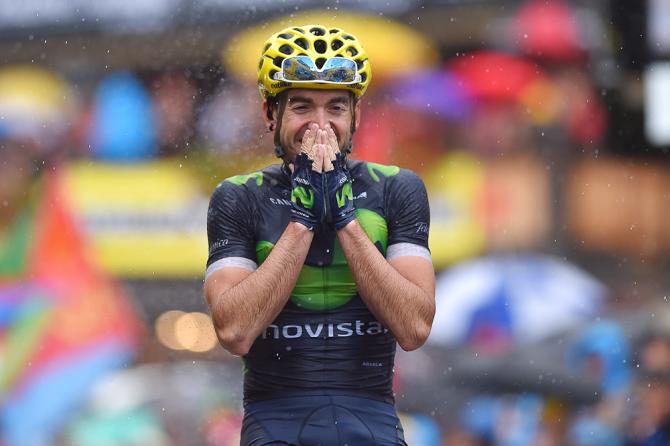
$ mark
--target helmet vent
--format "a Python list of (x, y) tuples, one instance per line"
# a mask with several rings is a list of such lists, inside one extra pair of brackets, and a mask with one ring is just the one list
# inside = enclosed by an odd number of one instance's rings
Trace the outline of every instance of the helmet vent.
[(275, 76), (278, 72), (278, 70), (274, 70), (274, 69), (269, 71), (269, 75), (270, 79), (275, 79)]
[(271, 43), (267, 43), (264, 48), (263, 51), (263, 53), (267, 52), (267, 50), (271, 47)]
[(261, 57), (259, 61), (258, 69), (260, 70), (262, 67), (264, 59), (264, 57)]
[(281, 65), (284, 59), (283, 57), (278, 56), (273, 59), (273, 63), (276, 67), (281, 68)]
[(358, 70), (361, 70), (362, 69), (364, 64), (363, 61), (357, 60), (356, 61), (356, 62)]
[(290, 33), (282, 33), (277, 36), (284, 39), (290, 39), (294, 37), (294, 35)]
[(358, 55), (358, 51), (353, 47), (351, 46), (347, 48), (346, 51), (351, 57)]
[(327, 43), (323, 40), (316, 40), (314, 43), (314, 47), (316, 51), (320, 54), (324, 54), (326, 52), (327, 48)]
[(316, 59), (315, 63), (318, 69), (321, 69), (325, 63), (327, 59), (322, 57)]
[(335, 28), (333, 28), (329, 30), (330, 35), (331, 34), (335, 34), (339, 32), (340, 32), (340, 30)]
[(286, 44), (285, 44), (278, 48), (279, 52), (280, 52), (286, 55), (289, 55), (293, 53), (293, 48), (290, 46)]
[(336, 51), (343, 46), (343, 42), (341, 40), (337, 39), (336, 39), (331, 42), (331, 49), (334, 51)]
[(311, 33), (316, 36), (322, 36), (326, 34), (325, 30), (322, 28), (315, 27), (310, 29), (310, 33)]
[(294, 43), (300, 47), (305, 50), (308, 50), (309, 46), (309, 44), (307, 40), (303, 38), (299, 38), (295, 39)]
[(367, 73), (360, 73), (361, 77), (361, 82), (364, 83), (366, 82), (367, 78)]
[(300, 28), (295, 27), (293, 28), (292, 29), (303, 34), (305, 34), (305, 31), (304, 30)]
[(343, 36), (342, 37), (347, 40), (354, 40), (356, 39), (352, 36), (347, 34), (343, 34)]

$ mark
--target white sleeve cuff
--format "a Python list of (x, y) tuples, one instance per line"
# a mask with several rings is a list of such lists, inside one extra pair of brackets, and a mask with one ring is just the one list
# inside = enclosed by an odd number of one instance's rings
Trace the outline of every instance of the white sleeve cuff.
[(257, 263), (249, 259), (242, 257), (227, 257), (216, 261), (207, 267), (205, 274), (205, 281), (214, 272), (227, 267), (234, 267), (247, 269), (254, 272), (257, 268)]
[(421, 257), (432, 263), (432, 260), (430, 252), (428, 249), (422, 246), (410, 243), (399, 243), (391, 245), (387, 248), (386, 259), (389, 260), (399, 257), (408, 256), (414, 256)]

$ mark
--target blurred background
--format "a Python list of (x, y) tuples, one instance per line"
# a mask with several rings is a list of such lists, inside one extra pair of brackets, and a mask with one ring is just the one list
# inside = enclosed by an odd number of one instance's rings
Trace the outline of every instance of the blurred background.
[(437, 313), (428, 345), (415, 353), (398, 352), (395, 389), (409, 445), (670, 445), (670, 223), (670, 1), (625, 2), (612, 0), (342, 0), (333, 2), (248, 0), (98, 0), (0, 0), (0, 446), (232, 445), (240, 443), (242, 363), (218, 346), (201, 292), (206, 255), (206, 209), (212, 189), (224, 178), (273, 164), (272, 139), (263, 126), (254, 72), (264, 39), (285, 26), (315, 23), (342, 27), (361, 39), (373, 65), (373, 81), (363, 101), (363, 123), (355, 136), (353, 157), (413, 169), (426, 181), (431, 205), (430, 244), (437, 276)]

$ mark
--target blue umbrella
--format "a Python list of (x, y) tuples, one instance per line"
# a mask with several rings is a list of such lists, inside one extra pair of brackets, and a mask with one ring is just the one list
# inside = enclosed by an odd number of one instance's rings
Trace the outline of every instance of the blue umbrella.
[(513, 345), (536, 341), (567, 330), (592, 319), (598, 314), (606, 294), (606, 288), (588, 273), (565, 261), (549, 256), (528, 254), (519, 256), (494, 256), (468, 261), (453, 267), (438, 277), (436, 285), (436, 313), (429, 342), (439, 345), (460, 345), (467, 344), (486, 347), (493, 345)]
[(460, 121), (470, 116), (473, 106), (467, 90), (463, 82), (454, 74), (445, 70), (439, 71), (424, 71), (415, 73), (395, 79), (388, 87), (395, 104), (401, 107), (430, 114), (449, 120)]

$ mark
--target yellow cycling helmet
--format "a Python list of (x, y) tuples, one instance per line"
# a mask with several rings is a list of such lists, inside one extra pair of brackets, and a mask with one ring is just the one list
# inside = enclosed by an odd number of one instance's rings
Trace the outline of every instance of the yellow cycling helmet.
[[(335, 89), (346, 89), (352, 91), (357, 99), (364, 94), (371, 79), (371, 66), (365, 51), (356, 37), (338, 28), (331, 28), (320, 25), (306, 25), (302, 26), (289, 27), (271, 36), (265, 43), (258, 67), (258, 81), (260, 92), (264, 99), (276, 96), (283, 91), (292, 88)], [(318, 80), (294, 82), (276, 77), (282, 70), (282, 62), (287, 58), (295, 56), (308, 56), (313, 62), (315, 67), (320, 70), (329, 59), (338, 57), (354, 61), (356, 65), (356, 82), (342, 83)]]

